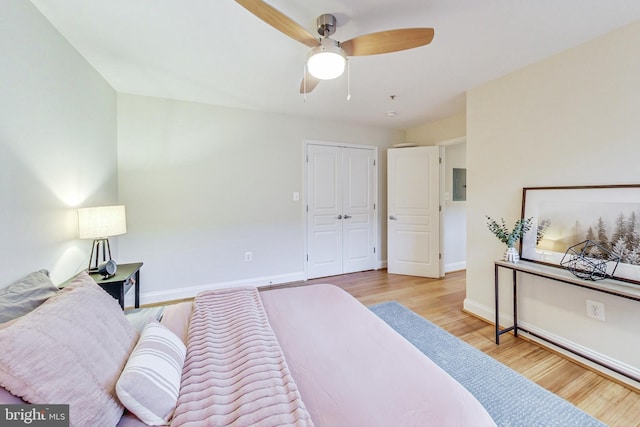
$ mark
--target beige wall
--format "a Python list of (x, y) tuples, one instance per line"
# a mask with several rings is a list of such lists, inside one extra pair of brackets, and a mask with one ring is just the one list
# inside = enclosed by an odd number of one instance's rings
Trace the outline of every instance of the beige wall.
[(87, 266), (91, 242), (77, 240), (77, 207), (115, 203), (117, 199), (116, 132), (116, 93), (42, 16), (30, 2), (22, 0), (3, 0), (0, 30), (0, 54), (3, 58), (0, 73), (0, 255), (3, 263), (0, 272), (0, 288), (34, 270), (49, 269), (54, 282), (59, 283)]
[[(303, 152), (305, 140), (379, 146), (378, 263), (386, 262), (386, 153), (386, 147), (404, 141), (404, 132), (257, 112), (130, 95), (118, 95), (118, 152), (120, 201), (128, 207), (129, 232), (120, 239), (121, 261), (144, 261), (143, 302), (172, 299), (193, 295), (200, 289), (231, 284), (263, 284), (287, 282), (304, 279), (305, 229), (304, 201), (305, 197)], [(244, 262), (245, 251), (253, 252), (253, 262)], [(300, 201), (293, 201), (293, 192), (300, 192)]]
[[(468, 222), (467, 287), (466, 309), (491, 319), (493, 311), (493, 260), (500, 258), (505, 248), (486, 228), (484, 216), (503, 217), (511, 224), (520, 216), (522, 187), (538, 186), (639, 183), (638, 167), (640, 132), (640, 55), (636, 55), (640, 41), (640, 22), (469, 91), (467, 101)], [(583, 347), (597, 356), (608, 358), (623, 368), (640, 372), (640, 344), (637, 326), (640, 322), (640, 303), (538, 279), (526, 278), (521, 293), (521, 319), (536, 329), (572, 345)], [(606, 323), (586, 318), (586, 298), (605, 303)]]
[(415, 142), (421, 145), (434, 145), (443, 141), (464, 137), (466, 134), (466, 113), (464, 112), (435, 122), (428, 123), (408, 129), (407, 128), (406, 135), (407, 141), (411, 142)]

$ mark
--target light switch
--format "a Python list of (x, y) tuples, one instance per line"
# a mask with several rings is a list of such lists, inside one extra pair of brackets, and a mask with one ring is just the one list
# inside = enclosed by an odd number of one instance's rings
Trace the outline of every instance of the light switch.
[(293, 192), (293, 201), (299, 201), (300, 196), (299, 192)]

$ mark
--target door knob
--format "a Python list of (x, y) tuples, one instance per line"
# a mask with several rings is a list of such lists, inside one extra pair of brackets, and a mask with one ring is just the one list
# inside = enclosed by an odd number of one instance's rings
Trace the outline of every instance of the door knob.
[(353, 216), (351, 216), (347, 214), (345, 214), (344, 217), (344, 219), (348, 219), (352, 217)]
[(338, 215), (336, 218), (336, 219), (341, 220), (342, 219), (342, 215)]
[(391, 215), (389, 216), (389, 220), (397, 220), (397, 218), (395, 216)]

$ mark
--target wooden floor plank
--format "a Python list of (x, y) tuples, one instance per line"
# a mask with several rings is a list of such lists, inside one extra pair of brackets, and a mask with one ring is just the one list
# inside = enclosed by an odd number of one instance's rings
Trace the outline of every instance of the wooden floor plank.
[(557, 394), (603, 422), (613, 427), (640, 426), (640, 393), (636, 390), (613, 381), (606, 377), (569, 360), (530, 341), (514, 337), (510, 334), (503, 335), (499, 346), (494, 343), (495, 333), (493, 326), (467, 313), (462, 310), (466, 289), (466, 275), (464, 271), (451, 273), (440, 279), (430, 279), (388, 274), (384, 269), (311, 280), (303, 284), (331, 283), (341, 287), (366, 305), (395, 300), (468, 343), (486, 353), (547, 389)]

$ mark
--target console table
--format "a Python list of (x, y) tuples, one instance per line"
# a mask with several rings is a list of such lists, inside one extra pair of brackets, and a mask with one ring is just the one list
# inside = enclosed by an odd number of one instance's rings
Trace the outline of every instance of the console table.
[[(620, 281), (609, 279), (595, 281), (585, 280), (578, 278), (565, 269), (558, 267), (526, 261), (521, 261), (514, 263), (500, 260), (494, 262), (495, 298), (495, 343), (500, 345), (500, 335), (512, 331), (517, 338), (519, 330), (577, 355), (637, 381), (640, 379), (628, 375), (589, 357), (554, 341), (521, 327), (518, 323), (517, 310), (517, 282), (518, 273), (531, 275), (563, 283), (569, 285), (576, 286), (636, 301), (640, 301), (640, 286), (630, 284)], [(499, 317), (499, 267), (512, 271), (513, 303), (513, 325), (500, 330)]]

